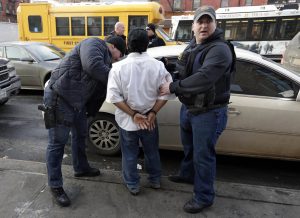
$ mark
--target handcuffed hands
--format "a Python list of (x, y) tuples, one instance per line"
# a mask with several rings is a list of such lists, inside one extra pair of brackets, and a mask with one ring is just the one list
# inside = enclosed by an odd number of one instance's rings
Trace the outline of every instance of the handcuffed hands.
[(133, 119), (134, 123), (138, 125), (140, 129), (144, 130), (148, 130), (150, 131), (154, 129), (155, 127), (155, 120), (156, 114), (152, 112), (151, 111), (148, 115), (148, 116), (143, 115), (139, 113), (136, 113), (133, 117)]

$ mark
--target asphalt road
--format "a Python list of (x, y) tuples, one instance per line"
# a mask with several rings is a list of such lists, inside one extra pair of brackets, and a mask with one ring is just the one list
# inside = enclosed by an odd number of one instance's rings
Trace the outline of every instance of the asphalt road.
[[(19, 95), (12, 98), (4, 106), (0, 107), (0, 158), (4, 158), (26, 160), (41, 162), (45, 162), (45, 153), (47, 145), (47, 132), (44, 127), (41, 114), (36, 105), (42, 102), (42, 92), (34, 91), (22, 91)], [(222, 181), (279, 187), (296, 189), (300, 189), (300, 162), (271, 160), (267, 159), (260, 159), (239, 157), (221, 156), (219, 155), (217, 159), (217, 180)], [(90, 163), (94, 166), (104, 169), (121, 170), (121, 156), (107, 157), (96, 154), (93, 149), (88, 148), (87, 152)], [(182, 152), (161, 150), (161, 155), (163, 175), (168, 175), (176, 173), (183, 155)], [(64, 164), (71, 164), (71, 151), (70, 146), (65, 146)], [(141, 151), (139, 162), (143, 170), (143, 156)]]

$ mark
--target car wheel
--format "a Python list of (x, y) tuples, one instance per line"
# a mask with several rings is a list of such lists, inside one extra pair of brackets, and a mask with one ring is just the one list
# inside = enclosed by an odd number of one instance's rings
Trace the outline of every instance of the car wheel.
[(0, 101), (0, 106), (1, 106), (8, 102), (8, 98), (7, 100), (5, 100), (1, 102)]
[(99, 154), (108, 155), (115, 155), (119, 153), (121, 148), (120, 147), (120, 141), (119, 128), (114, 118), (114, 116), (108, 114), (98, 113), (95, 117), (91, 118), (88, 122), (88, 138), (90, 147), (95, 148), (96, 150)]

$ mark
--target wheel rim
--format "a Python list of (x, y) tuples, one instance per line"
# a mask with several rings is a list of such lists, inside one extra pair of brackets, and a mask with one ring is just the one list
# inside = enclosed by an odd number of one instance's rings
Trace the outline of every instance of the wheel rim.
[(119, 130), (117, 126), (112, 122), (105, 120), (97, 120), (91, 124), (89, 131), (89, 136), (90, 140), (98, 149), (107, 151), (115, 149), (119, 144)]

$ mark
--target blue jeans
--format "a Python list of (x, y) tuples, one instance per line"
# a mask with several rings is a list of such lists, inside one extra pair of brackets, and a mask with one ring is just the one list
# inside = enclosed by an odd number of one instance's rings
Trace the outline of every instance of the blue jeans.
[(194, 115), (188, 112), (186, 106), (182, 105), (180, 115), (181, 138), (184, 150), (184, 158), (181, 163), (179, 175), (191, 181), (194, 181), (194, 198), (198, 203), (206, 205), (213, 203), (215, 195), (214, 187), (214, 183), (216, 172), (216, 159), (215, 146), (218, 138), (226, 127), (227, 121), (227, 107), (215, 109), (198, 115)]
[(139, 188), (139, 183), (140, 177), (138, 173), (137, 166), (137, 160), (139, 152), (139, 139), (143, 146), (144, 153), (145, 157), (145, 167), (146, 171), (149, 175), (148, 178), (149, 182), (154, 183), (160, 183), (161, 172), (161, 168), (159, 150), (159, 143), (158, 128), (156, 123), (155, 129), (151, 131), (145, 130), (131, 131), (127, 131), (121, 128), (120, 129), (121, 144), (122, 158), (122, 171), (123, 179), (126, 184), (129, 188)]
[[(84, 107), (81, 111), (77, 111), (60, 98), (58, 98), (56, 102), (57, 107), (57, 111), (63, 114), (64, 120), (72, 125), (68, 126), (61, 124), (56, 124), (56, 127), (48, 129), (49, 142), (46, 153), (46, 160), (48, 175), (48, 185), (53, 188), (58, 187), (62, 187), (63, 185), (62, 173), (61, 169), (64, 151), (64, 147), (67, 142), (71, 131), (72, 139), (71, 143), (72, 148), (72, 152), (73, 166), (75, 172), (83, 172), (87, 171), (90, 167), (88, 163), (85, 151), (86, 146), (85, 142), (87, 134), (87, 123), (86, 110)], [(52, 100), (54, 93), (50, 90), (46, 89), (44, 93), (44, 104), (49, 105), (53, 104)]]

